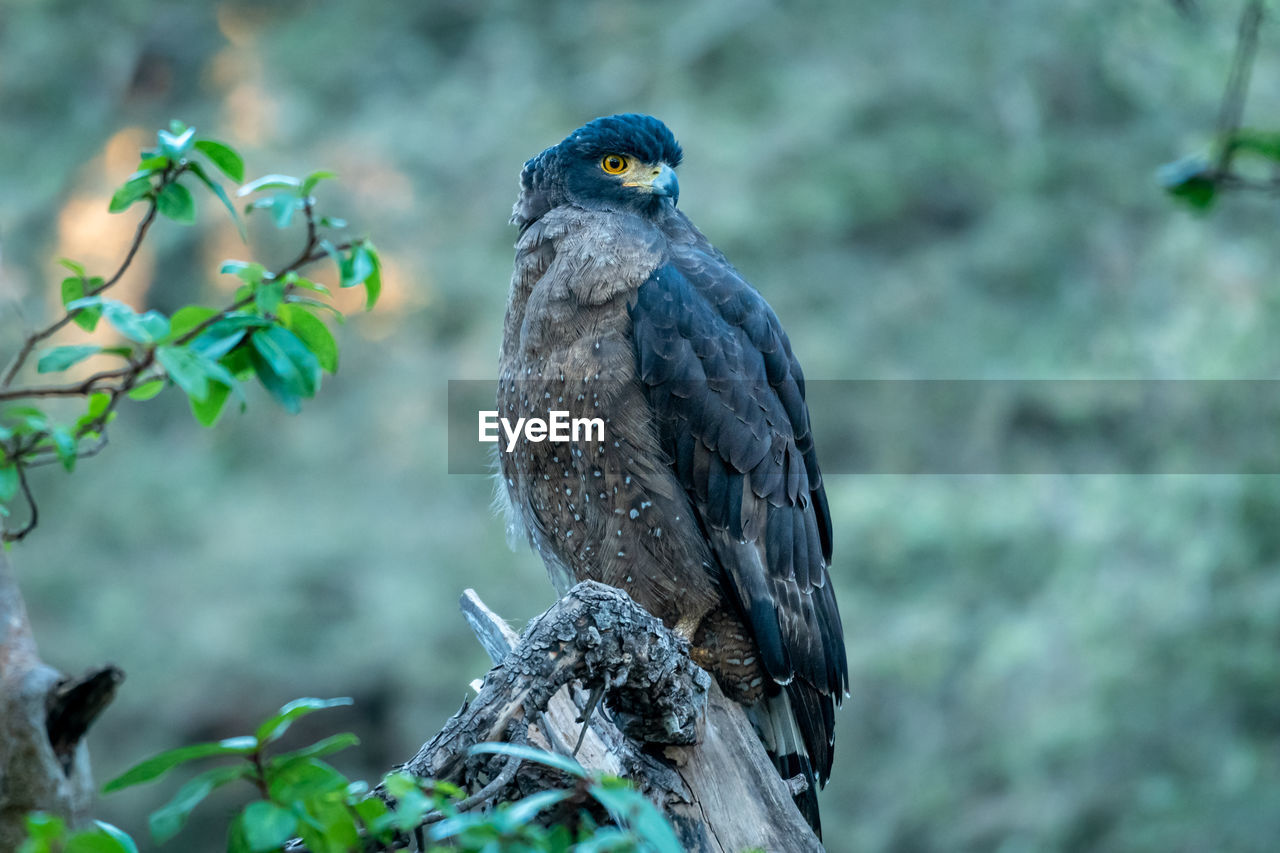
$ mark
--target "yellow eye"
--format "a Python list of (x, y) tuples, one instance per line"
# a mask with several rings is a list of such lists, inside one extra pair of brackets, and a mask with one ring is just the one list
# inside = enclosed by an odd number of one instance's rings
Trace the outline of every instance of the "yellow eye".
[(606, 173), (613, 175), (620, 174), (626, 170), (628, 166), (628, 162), (627, 158), (616, 154), (608, 154), (601, 159), (600, 166)]

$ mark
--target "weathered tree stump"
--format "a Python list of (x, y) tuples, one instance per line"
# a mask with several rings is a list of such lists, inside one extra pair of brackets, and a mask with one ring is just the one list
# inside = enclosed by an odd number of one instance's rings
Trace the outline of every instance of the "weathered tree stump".
[[(569, 752), (583, 735), (576, 759), (590, 771), (626, 776), (667, 814), (686, 850), (729, 853), (755, 848), (772, 851), (819, 851), (823, 848), (795, 807), (788, 783), (779, 778), (740, 706), (724, 697), (712, 679), (689, 660), (687, 643), (617, 589), (585, 581), (528, 626), (519, 638), (469, 590), (462, 599), (462, 610), (495, 664), (470, 702), (401, 769), (421, 776), (454, 780), (473, 792), (472, 805), (513, 799), (565, 781), (552, 771), (528, 770), (515, 774), (507, 756), (470, 755), (470, 746), (487, 741), (527, 742), (552, 751)], [(579, 720), (593, 692), (603, 692), (605, 710), (595, 709), (584, 735)]]
[(25, 837), (25, 814), (36, 809), (56, 814), (73, 826), (81, 826), (89, 821), (94, 788), (83, 738), (89, 726), (111, 700), (124, 674), (112, 665), (96, 669), (79, 678), (71, 679), (40, 660), (25, 607), (6, 556), (0, 551), (0, 850), (15, 850)]

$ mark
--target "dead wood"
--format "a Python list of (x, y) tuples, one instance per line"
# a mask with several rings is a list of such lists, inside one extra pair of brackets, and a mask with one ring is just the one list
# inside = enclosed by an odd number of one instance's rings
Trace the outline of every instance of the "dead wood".
[(489, 741), (527, 742), (559, 753), (572, 750), (583, 728), (579, 720), (592, 692), (603, 691), (603, 709), (593, 713), (576, 759), (590, 771), (626, 776), (667, 814), (687, 850), (730, 853), (756, 848), (768, 851), (819, 851), (823, 849), (794, 805), (786, 782), (778, 777), (741, 707), (724, 697), (711, 678), (689, 660), (688, 645), (619, 590), (587, 581), (578, 585), (526, 628), (520, 638), (469, 589), (460, 602), (465, 616), (495, 664), (469, 702), (400, 769), (421, 776), (455, 781), (471, 792), (484, 793), (471, 804), (479, 807), (522, 797), (548, 787), (566, 787), (566, 778), (552, 770), (527, 764), (516, 774), (507, 756), (470, 755), (470, 746)]

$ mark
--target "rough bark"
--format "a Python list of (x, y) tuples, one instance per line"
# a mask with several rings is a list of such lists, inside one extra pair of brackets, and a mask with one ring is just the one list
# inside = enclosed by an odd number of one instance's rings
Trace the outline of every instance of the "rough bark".
[(87, 823), (94, 789), (83, 737), (88, 727), (110, 701), (124, 674), (114, 667), (104, 667), (72, 680), (40, 660), (22, 597), (5, 554), (0, 551), (0, 850), (15, 850), (25, 836), (24, 822), (27, 812), (41, 810), (60, 815), (73, 827)]
[(496, 665), (480, 685), (477, 697), (457, 714), (401, 768), (420, 776), (455, 780), (491, 803), (523, 796), (549, 786), (564, 787), (564, 777), (528, 765), (516, 774), (505, 756), (469, 755), (469, 747), (485, 741), (527, 742), (553, 751), (570, 752), (582, 732), (578, 720), (592, 693), (602, 691), (607, 709), (593, 712), (576, 758), (590, 771), (627, 776), (668, 815), (686, 850), (729, 853), (755, 848), (771, 851), (819, 851), (823, 849), (794, 805), (787, 782), (779, 778), (740, 706), (724, 697), (712, 679), (689, 660), (687, 644), (618, 589), (588, 582), (579, 584), (517, 637), (470, 589), (462, 599), (463, 612)]

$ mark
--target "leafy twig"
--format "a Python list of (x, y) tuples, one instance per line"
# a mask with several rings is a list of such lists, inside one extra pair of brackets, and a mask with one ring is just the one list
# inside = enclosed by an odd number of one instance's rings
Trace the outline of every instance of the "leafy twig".
[[(0, 422), (0, 517), (5, 514), (4, 504), (20, 496), (30, 507), (31, 520), (19, 530), (0, 531), (3, 543), (21, 539), (34, 528), (37, 514), (24, 469), (58, 461), (71, 472), (77, 460), (97, 454), (106, 444), (105, 430), (125, 396), (147, 400), (171, 381), (187, 394), (194, 414), (204, 426), (213, 425), (231, 393), (244, 400), (239, 383), (254, 376), (291, 412), (318, 391), (321, 373), (337, 370), (338, 347), (325, 323), (310, 311), (333, 306), (300, 296), (298, 290), (329, 291), (298, 275), (306, 266), (329, 257), (338, 265), (341, 287), (365, 284), (368, 308), (373, 306), (381, 287), (379, 257), (368, 240), (351, 240), (335, 244), (321, 235), (321, 228), (343, 227), (341, 220), (317, 217), (312, 189), (333, 174), (317, 171), (303, 179), (272, 174), (240, 187), (239, 196), (270, 190), (280, 191), (251, 201), (246, 211), (270, 207), (276, 225), (284, 229), (299, 210), (306, 224), (303, 245), (294, 260), (272, 273), (257, 264), (235, 261), (224, 264), (223, 272), (233, 272), (245, 282), (229, 305), (219, 310), (196, 305), (181, 309), (170, 318), (152, 309), (141, 314), (125, 304), (101, 297), (130, 269), (153, 223), (161, 215), (187, 225), (195, 221), (195, 200), (178, 178), (192, 174), (222, 202), (244, 234), (240, 216), (225, 190), (193, 156), (198, 153), (233, 180), (242, 181), (244, 168), (239, 154), (222, 143), (195, 138), (193, 129), (176, 122), (158, 134), (158, 147), (142, 153), (138, 169), (111, 198), (110, 210), (117, 213), (144, 199), (148, 205), (119, 266), (108, 279), (89, 277), (78, 262), (61, 261), (76, 274), (62, 283), (63, 314), (46, 327), (28, 335), (0, 377), (0, 403), (24, 400), (88, 398), (88, 411), (71, 426), (57, 426), (43, 411), (31, 406), (9, 410)], [(99, 371), (77, 382), (13, 387), (16, 379), (39, 345), (74, 321), (91, 332), (101, 318), (111, 323), (132, 344), (108, 348), (83, 344), (55, 347), (41, 356), (36, 368), (42, 373), (61, 371), (85, 359), (107, 354), (126, 357), (127, 365)]]
[[(0, 379), (0, 389), (8, 389), (18, 373), (24, 365), (38, 343), (49, 338), (74, 320), (83, 309), (71, 309), (52, 324), (27, 336), (15, 357), (11, 361)], [(121, 264), (112, 276), (99, 286), (85, 291), (85, 296), (96, 296), (118, 283), (133, 262), (158, 212), (158, 201), (152, 197), (146, 213), (137, 226), (131, 243)], [(167, 185), (174, 182), (186, 169), (166, 170), (157, 188), (157, 195)], [(15, 395), (0, 393), (0, 400), (11, 399), (15, 396), (31, 396), (27, 394)]]

